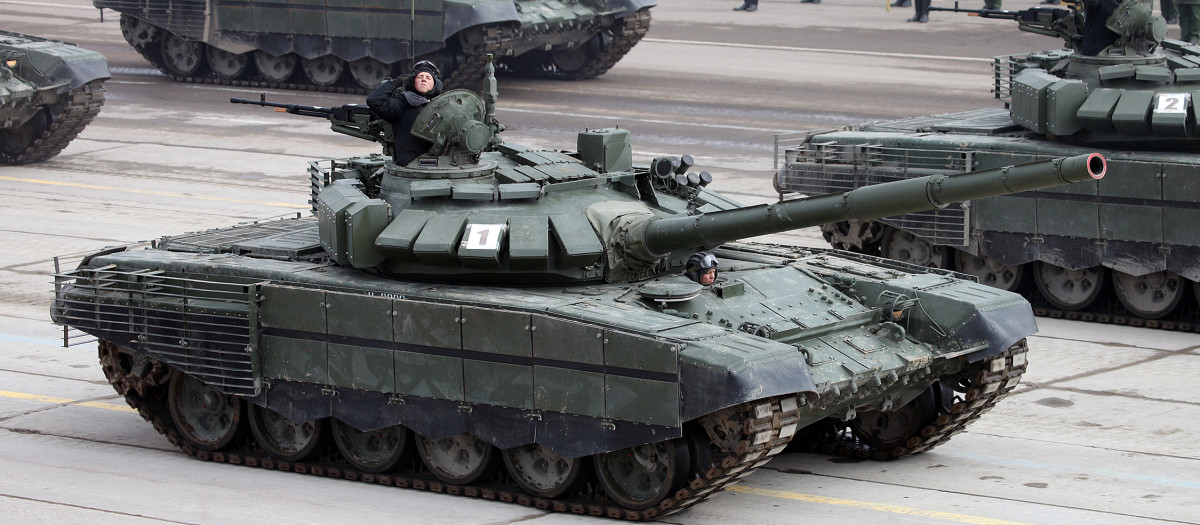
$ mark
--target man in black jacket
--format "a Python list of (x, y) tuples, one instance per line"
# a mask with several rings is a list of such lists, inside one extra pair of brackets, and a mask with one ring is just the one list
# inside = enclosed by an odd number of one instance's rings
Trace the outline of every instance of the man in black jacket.
[(430, 61), (420, 61), (415, 64), (409, 75), (402, 80), (399, 89), (392, 80), (385, 80), (366, 99), (367, 105), (378, 115), (392, 124), (395, 145), (394, 160), (398, 165), (406, 165), (429, 150), (431, 143), (411, 135), (411, 128), (423, 106), (443, 90), (438, 69)]

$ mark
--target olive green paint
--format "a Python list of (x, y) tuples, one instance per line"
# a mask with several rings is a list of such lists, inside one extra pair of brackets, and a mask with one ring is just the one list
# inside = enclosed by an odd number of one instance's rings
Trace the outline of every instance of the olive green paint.
[(530, 329), (530, 315), (526, 313), (488, 309), (464, 306), (462, 310), (463, 328), (463, 348), (467, 350), (517, 356), (532, 356), (532, 341)]
[(679, 400), (678, 384), (637, 378), (608, 375), (605, 378), (605, 415), (611, 419), (670, 426), (680, 425), (678, 402), (662, 402), (662, 400)]
[(393, 300), (393, 340), (398, 343), (458, 349), (462, 348), (462, 339), (459, 306), (413, 301)]
[(392, 339), (392, 299), (383, 297), (334, 292), (327, 292), (326, 296), (328, 325), (328, 333), (334, 335), (386, 341)]
[(1040, 199), (1037, 203), (1038, 233), (1043, 234), (1095, 238), (1099, 235), (1098, 210), (1098, 205), (1094, 203)]
[(534, 366), (534, 409), (598, 417), (604, 416), (605, 403), (604, 386), (605, 376), (599, 373), (539, 366)]
[(261, 358), (262, 374), (268, 378), (320, 384), (328, 384), (327, 367), (327, 352), (325, 343), (318, 341), (296, 339), (272, 336), (262, 336)]
[(318, 290), (268, 285), (261, 288), (260, 321), (264, 327), (321, 332), (326, 331), (325, 307), (325, 291)]
[(392, 350), (335, 344), (330, 343), (328, 347), (329, 383), (334, 386), (389, 393), (396, 392), (396, 382), (395, 365)]
[(432, 355), (397, 350), (394, 354), (396, 377), (396, 391), (400, 394), (459, 401), (464, 400), (463, 383), (464, 385), (463, 362), (462, 358)]
[(463, 364), (465, 387), (465, 401), (514, 408), (530, 409), (534, 408), (533, 395), (534, 378), (532, 366), (466, 360)]
[(649, 339), (618, 332), (606, 331), (604, 337), (604, 357), (606, 365), (641, 370), (671, 373), (678, 373), (678, 353), (677, 344)]
[(533, 355), (538, 358), (553, 360), (594, 364), (604, 364), (604, 345), (603, 330), (596, 327), (534, 314), (533, 319)]

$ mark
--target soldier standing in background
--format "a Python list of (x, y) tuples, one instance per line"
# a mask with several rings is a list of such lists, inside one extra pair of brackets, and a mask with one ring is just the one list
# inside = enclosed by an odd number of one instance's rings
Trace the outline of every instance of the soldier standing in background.
[(1175, 0), (1178, 11), (1179, 24), (1181, 31), (1180, 39), (1194, 44), (1200, 42), (1200, 0)]
[(1161, 14), (1168, 24), (1179, 24), (1179, 12), (1175, 4), (1175, 0), (1160, 0), (1160, 8)]
[(913, 22), (924, 23), (928, 22), (928, 9), (932, 0), (912, 0), (915, 12), (915, 15), (906, 21)]
[(744, 0), (743, 5), (733, 8), (733, 10), (738, 11), (753, 12), (757, 10), (758, 0)]

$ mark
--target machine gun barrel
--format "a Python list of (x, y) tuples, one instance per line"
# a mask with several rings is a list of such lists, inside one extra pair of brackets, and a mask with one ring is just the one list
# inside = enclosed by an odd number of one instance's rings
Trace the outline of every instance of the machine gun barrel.
[(971, 16), (1010, 20), (1018, 21), (1020, 30), (1048, 36), (1065, 38), (1070, 42), (1075, 36), (1073, 30), (1065, 34), (1063, 28), (1059, 27), (1059, 21), (1065, 18), (1073, 16), (1073, 10), (1076, 9), (1074, 2), (1068, 0), (1063, 3), (1070, 8), (1037, 7), (1016, 11), (992, 9), (964, 9), (959, 7), (957, 0), (952, 8), (928, 6), (928, 11), (940, 11), (966, 13)]
[(647, 222), (643, 233), (644, 245), (651, 257), (700, 246), (713, 246), (740, 239), (847, 220), (866, 220), (942, 208), (951, 203), (1021, 192), (1102, 178), (1106, 170), (1106, 160), (1099, 152), (1017, 165), (949, 175), (934, 175), (857, 188), (846, 192), (684, 217), (666, 218)]
[(229, 98), (231, 103), (240, 104), (246, 104), (277, 108), (276, 111), (283, 110), (290, 114), (327, 118), (333, 114), (332, 108), (294, 104), (267, 102), (265, 99), (265, 93), (260, 93), (260, 100), (257, 101), (234, 97)]
[(247, 104), (275, 108), (275, 111), (304, 116), (326, 118), (331, 122), (333, 131), (341, 133), (365, 140), (384, 143), (385, 140), (381, 131), (372, 127), (373, 117), (370, 110), (367, 106), (359, 104), (348, 104), (340, 106), (330, 107), (309, 106), (296, 104), (267, 102), (265, 98), (265, 93), (260, 93), (260, 100), (251, 100), (235, 97), (230, 98), (230, 103), (241, 104)]

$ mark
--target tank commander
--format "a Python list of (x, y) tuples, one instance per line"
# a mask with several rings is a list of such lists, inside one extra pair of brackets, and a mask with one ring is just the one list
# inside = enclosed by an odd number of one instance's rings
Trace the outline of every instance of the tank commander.
[(718, 260), (715, 256), (707, 252), (699, 252), (692, 255), (688, 260), (685, 267), (685, 275), (689, 278), (703, 285), (707, 286), (712, 284), (716, 281)]
[(366, 102), (373, 112), (392, 124), (395, 145), (393, 158), (395, 162), (403, 167), (429, 150), (432, 144), (411, 134), (411, 128), (423, 106), (442, 91), (443, 86), (437, 66), (428, 61), (420, 61), (414, 65), (409, 75), (401, 79), (399, 87), (392, 79), (387, 79), (368, 95)]
[(1119, 36), (1107, 27), (1108, 19), (1123, 0), (1083, 0), (1085, 18), (1080, 52), (1087, 56), (1095, 56), (1118, 40)]

